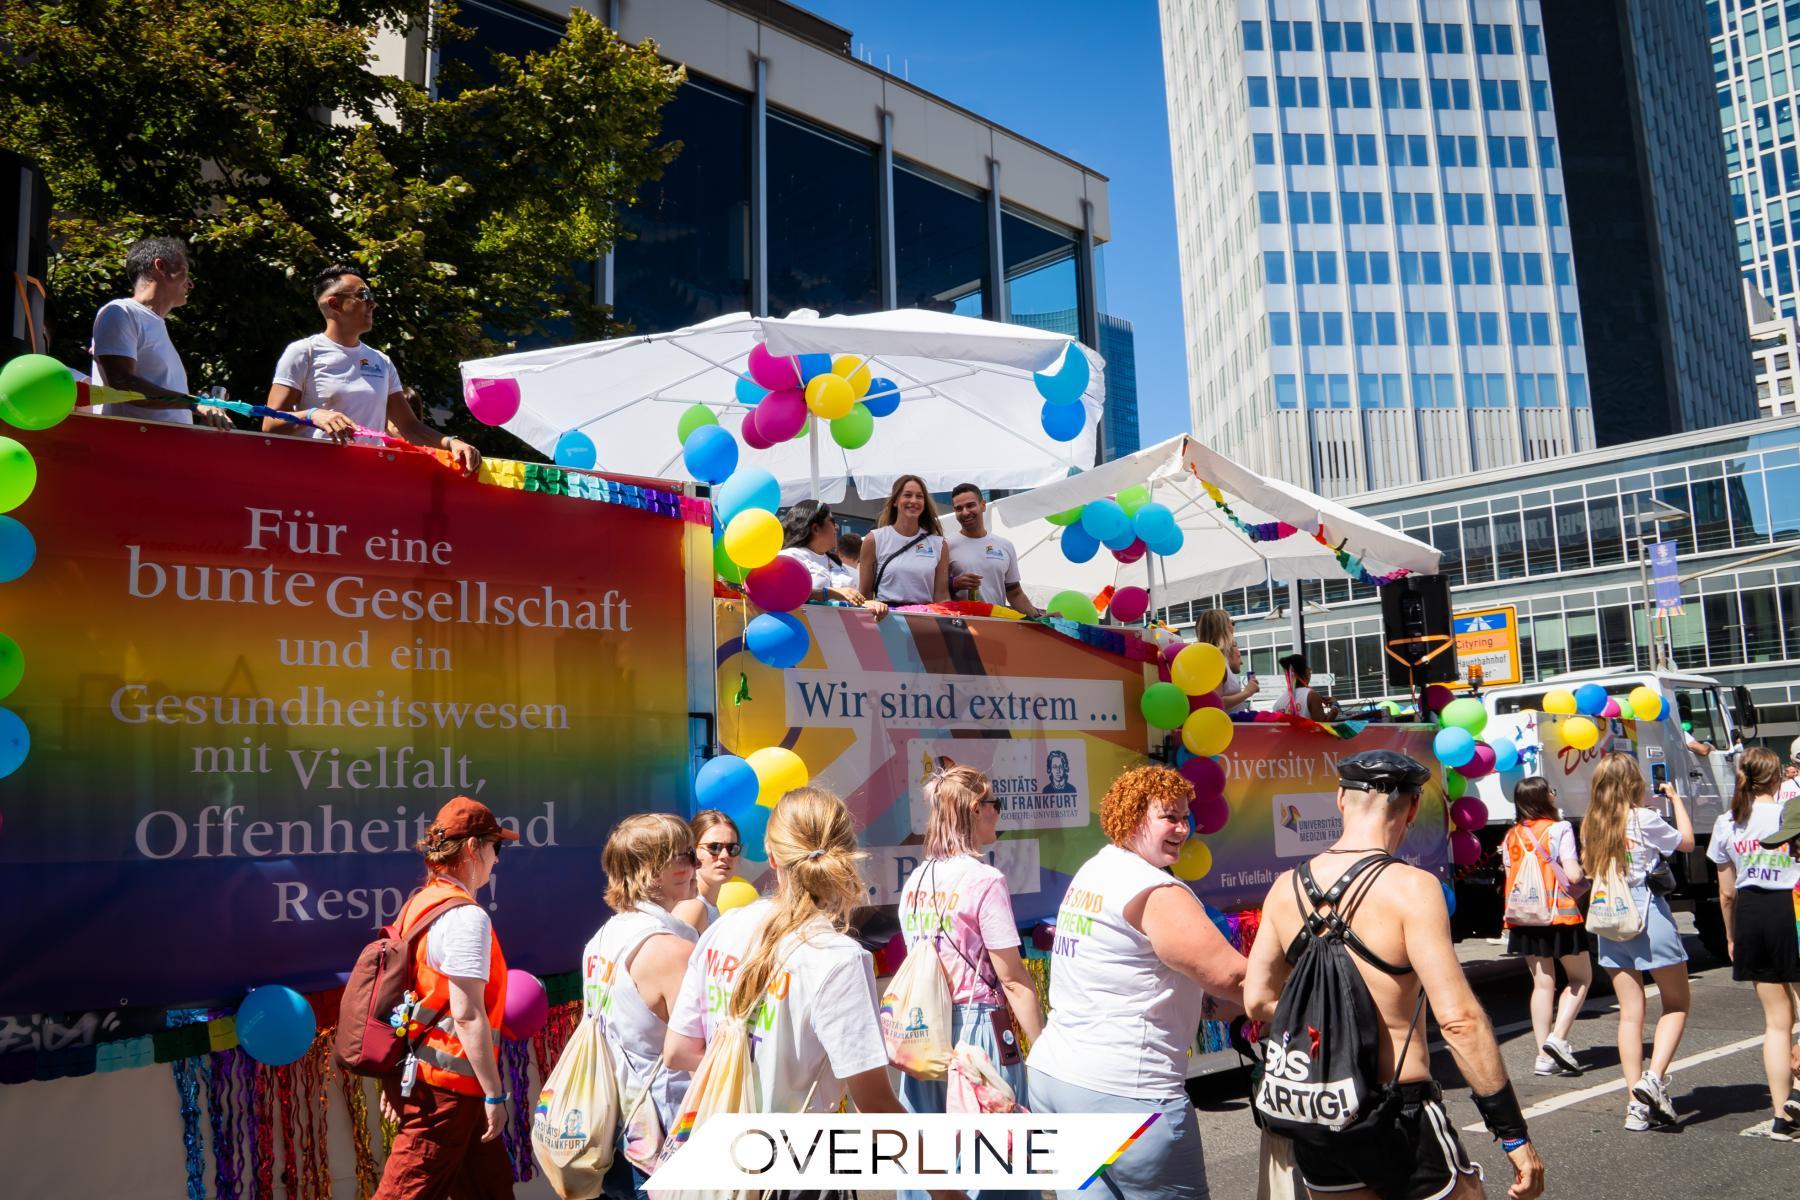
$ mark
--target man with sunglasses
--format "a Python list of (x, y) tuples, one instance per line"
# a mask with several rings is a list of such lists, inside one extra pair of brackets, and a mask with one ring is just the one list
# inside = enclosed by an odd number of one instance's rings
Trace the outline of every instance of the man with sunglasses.
[(91, 345), (94, 382), (142, 395), (145, 399), (132, 403), (97, 405), (95, 413), (190, 425), (199, 420), (219, 429), (233, 429), (230, 417), (222, 410), (208, 405), (192, 406), (184, 399), (190, 394), (186, 369), (168, 333), (167, 319), (174, 309), (186, 305), (194, 283), (184, 242), (172, 237), (151, 237), (134, 242), (128, 249), (124, 265), (132, 286), (132, 296), (108, 302), (95, 316)]
[[(474, 471), (482, 460), (478, 451), (460, 438), (444, 435), (421, 422), (406, 398), (395, 364), (383, 353), (360, 340), (372, 327), (377, 304), (372, 289), (354, 267), (332, 266), (313, 279), (313, 296), (325, 323), (325, 331), (289, 344), (279, 359), (266, 404), (282, 411), (296, 410), (307, 420), (314, 438), (346, 443), (358, 440), (357, 427), (394, 435), (414, 444), (447, 450), (465, 471)], [(265, 433), (292, 433), (298, 427), (276, 418), (264, 418)]]

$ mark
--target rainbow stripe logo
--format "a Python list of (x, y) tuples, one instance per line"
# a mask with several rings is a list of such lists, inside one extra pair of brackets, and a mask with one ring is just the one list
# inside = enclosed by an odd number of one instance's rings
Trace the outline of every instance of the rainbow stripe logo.
[(685, 1142), (691, 1134), (696, 1124), (697, 1110), (689, 1110), (681, 1113), (675, 1126), (669, 1136), (677, 1144)]
[(1077, 1190), (1084, 1191), (1094, 1182), (1105, 1174), (1108, 1168), (1116, 1162), (1160, 1117), (1161, 1113), (1152, 1113), (1094, 1172)]

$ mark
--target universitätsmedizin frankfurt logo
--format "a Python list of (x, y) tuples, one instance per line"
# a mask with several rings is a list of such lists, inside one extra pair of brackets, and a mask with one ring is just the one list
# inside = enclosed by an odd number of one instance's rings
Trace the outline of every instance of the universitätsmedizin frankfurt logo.
[(657, 1191), (756, 1189), (883, 1189), (920, 1188), (1086, 1190), (1124, 1156), (1161, 1115), (1154, 1113), (969, 1115), (965, 1114), (715, 1114), (693, 1129), (676, 1153), (654, 1172), (646, 1186)]

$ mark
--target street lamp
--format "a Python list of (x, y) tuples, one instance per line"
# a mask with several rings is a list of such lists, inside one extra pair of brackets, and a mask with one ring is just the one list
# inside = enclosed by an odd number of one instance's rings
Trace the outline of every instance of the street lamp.
[(1643, 494), (1632, 494), (1632, 509), (1646, 616), (1646, 630), (1652, 669), (1672, 669), (1672, 647), (1665, 654), (1665, 647), (1657, 635), (1657, 625), (1660, 615), (1656, 607), (1649, 576), (1648, 549), (1649, 542), (1645, 534), (1645, 524), (1651, 525), (1657, 540), (1662, 540), (1662, 525), (1679, 525), (1689, 520), (1688, 514), (1681, 509)]

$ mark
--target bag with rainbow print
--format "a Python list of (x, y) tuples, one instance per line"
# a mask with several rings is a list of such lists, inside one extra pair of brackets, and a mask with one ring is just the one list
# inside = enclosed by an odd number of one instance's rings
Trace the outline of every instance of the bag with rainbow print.
[(584, 1018), (574, 1031), (542, 1087), (531, 1125), (532, 1152), (548, 1183), (562, 1200), (591, 1200), (601, 1194), (604, 1176), (612, 1164), (619, 1117), (617, 1077), (612, 1056), (598, 1021)]
[(947, 979), (932, 936), (914, 942), (905, 960), (882, 996), (880, 1022), (891, 1064), (919, 1080), (944, 1080), (952, 1054), (952, 1005)]

